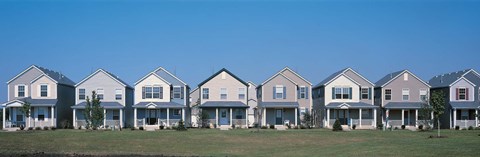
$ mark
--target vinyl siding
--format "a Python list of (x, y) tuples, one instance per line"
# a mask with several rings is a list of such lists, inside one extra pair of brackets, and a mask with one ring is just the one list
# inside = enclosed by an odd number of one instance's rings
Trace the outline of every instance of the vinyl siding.
[[(157, 77), (153, 75), (150, 75), (142, 81), (135, 85), (135, 104), (139, 103), (140, 102), (169, 102), (170, 100), (170, 85), (168, 85), (168, 84)], [(154, 85), (160, 85), (162, 88), (163, 86), (163, 99), (142, 99), (142, 87), (146, 86), (147, 85), (149, 86)]]
[(27, 97), (31, 95), (30, 92), (30, 85), (29, 85), (32, 80), (36, 78), (42, 74), (40, 71), (35, 68), (31, 68), (24, 73), (8, 84), (9, 90), (9, 96), (8, 101), (14, 100), (18, 98), (15, 97), (16, 93), (15, 94), (16, 89), (16, 85), (21, 84), (25, 84), (26, 86), (26, 94), (25, 96)]
[[(457, 82), (450, 87), (450, 101), (474, 101), (474, 96), (473, 91), (474, 93), (474, 86), (473, 86), (465, 80), (461, 79), (461, 80)], [(468, 100), (456, 100), (456, 88), (462, 88), (460, 87), (464, 88), (468, 88)]]
[[(387, 100), (383, 99), (385, 98), (384, 91), (382, 96), (383, 102), (383, 106), (390, 102), (422, 102), (422, 100), (420, 100), (420, 90), (423, 89), (427, 90), (427, 93), (429, 93), (429, 87), (416, 78), (410, 74), (409, 75), (408, 81), (404, 81), (404, 78), (402, 73), (402, 76), (398, 77), (385, 86), (382, 90), (389, 89), (393, 90), (392, 91), (392, 98), (391, 100)], [(403, 101), (402, 98), (402, 90), (405, 88), (409, 89), (409, 100), (407, 101)]]
[(122, 89), (123, 93), (124, 96), (125, 94), (125, 87), (121, 84), (108, 76), (104, 73), (102, 72), (98, 72), (93, 76), (88, 79), (78, 86), (76, 88), (76, 104), (86, 101), (84, 100), (79, 100), (78, 97), (78, 90), (82, 88), (86, 90), (85, 91), (86, 97), (91, 97), (92, 91), (96, 91), (98, 88), (102, 88), (104, 91), (104, 99), (100, 101), (113, 102), (118, 102), (123, 105), (125, 105), (125, 101), (124, 99), (120, 100), (115, 100), (115, 90), (118, 89)]
[[(210, 101), (240, 101), (246, 104), (247, 104), (248, 95), (244, 98), (246, 99), (239, 100), (238, 97), (238, 88), (243, 88), (247, 89), (247, 86), (243, 84), (239, 81), (227, 73), (223, 72), (218, 75), (214, 77), (199, 88), (199, 89), (201, 93), (203, 88), (209, 88), (209, 99), (202, 99), (202, 103)], [(227, 88), (227, 98), (226, 100), (220, 99), (220, 88)], [(225, 73), (225, 79), (222, 79), (222, 73)]]
[[(57, 87), (55, 82), (45, 76), (41, 76), (41, 77), (31, 84), (31, 97), (34, 99), (56, 99), (57, 97)], [(48, 88), (47, 93), (48, 91), (47, 97), (41, 97), (40, 94), (40, 85), (43, 85), (41, 84), (47, 84), (48, 86)]]

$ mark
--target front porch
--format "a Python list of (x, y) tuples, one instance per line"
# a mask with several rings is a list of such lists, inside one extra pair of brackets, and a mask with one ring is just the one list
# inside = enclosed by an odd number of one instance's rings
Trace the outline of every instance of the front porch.
[(355, 124), (355, 129), (374, 129), (376, 126), (376, 110), (378, 109), (352, 109), (348, 108), (350, 109), (327, 109), (326, 114), (327, 112), (327, 118), (326, 122), (327, 128), (333, 128), (334, 123), (338, 119), (341, 125), (350, 127), (351, 129)]
[[(123, 128), (123, 122), (124, 122), (123, 118), (124, 113), (123, 109), (104, 109), (104, 116), (103, 125), (100, 126), (100, 128), (108, 129), (109, 128)], [(86, 128), (85, 114), (84, 109), (73, 109), (73, 125), (75, 129), (79, 128), (84, 129)]]
[(224, 127), (225, 128), (234, 128), (232, 127), (239, 128), (237, 127), (244, 128), (248, 128), (248, 123), (247, 119), (248, 115), (248, 109), (244, 108), (233, 107), (229, 108), (223, 107), (216, 108), (212, 108), (208, 107), (210, 108), (201, 108), (202, 112), (204, 112), (208, 113), (209, 117), (208, 122), (209, 127), (213, 128), (215, 127), (220, 128)]
[(480, 126), (479, 123), (478, 117), (475, 115), (478, 115), (478, 109), (453, 109), (453, 124), (452, 128), (458, 126), (461, 128), (467, 128), (471, 126), (473, 127), (477, 127)]
[[(407, 129), (409, 127), (414, 128), (418, 128), (419, 125), (428, 125), (433, 126), (432, 122), (433, 120), (433, 113), (429, 113), (428, 117), (422, 118), (420, 114), (418, 113), (420, 112), (418, 108), (414, 109), (410, 108), (405, 108), (407, 109), (389, 109), (385, 110), (385, 115), (386, 115), (384, 120), (387, 127), (400, 127), (404, 125)], [(427, 123), (424, 119), (428, 119)]]
[(25, 114), (21, 109), (24, 103), (25, 102), (19, 101), (12, 101), (5, 104), (2, 109), (3, 114), (2, 121), (2, 128), (5, 130), (14, 130), (18, 129), (22, 126), (26, 128), (33, 127), (56, 127), (56, 113), (55, 109), (54, 104), (36, 104), (30, 103), (31, 106), (29, 111), (31, 116), (27, 118)]
[[(164, 126), (168, 127), (173, 126), (177, 126), (179, 121), (183, 120), (184, 122), (185, 112), (184, 108), (134, 108), (134, 124), (136, 128), (141, 127), (148, 127), (146, 126), (153, 127), (159, 130), (159, 126)], [(185, 122), (184, 123), (186, 126)]]

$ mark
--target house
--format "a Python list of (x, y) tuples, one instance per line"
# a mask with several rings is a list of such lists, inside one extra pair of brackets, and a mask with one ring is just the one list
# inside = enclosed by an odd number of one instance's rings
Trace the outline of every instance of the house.
[(199, 122), (198, 122), (200, 98), (199, 90), (198, 87), (191, 91), (189, 97), (190, 95), (190, 101), (189, 99), (190, 105), (189, 104), (190, 108), (191, 120), (190, 125), (192, 127), (199, 127)]
[(135, 105), (133, 106), (134, 110), (134, 122), (135, 127), (145, 127), (148, 131), (148, 128), (157, 129), (161, 126), (176, 126), (181, 119), (185, 124), (189, 124), (190, 118), (188, 113), (191, 112), (188, 110), (189, 102), (189, 88), (186, 83), (162, 67), (161, 66), (143, 77), (135, 83)]
[(480, 90), (478, 85), (480, 85), (480, 74), (472, 69), (467, 69), (461, 71), (453, 72), (436, 76), (430, 79), (428, 83), (431, 85), (431, 94), (432, 94), (438, 91), (443, 91), (445, 100), (447, 101), (444, 114), (440, 117), (441, 128), (453, 128), (457, 126), (461, 128), (467, 128), (471, 126), (475, 127), (479, 125), (478, 117), (474, 116), (478, 114), (480, 107)]
[(389, 126), (398, 127), (404, 125), (407, 127), (412, 127), (416, 128), (420, 125), (431, 125), (431, 123), (425, 124), (423, 120), (427, 120), (430, 121), (432, 117), (430, 112), (427, 117), (419, 115), (419, 111), (428, 104), (428, 96), (430, 85), (418, 77), (408, 70), (402, 70), (388, 74), (375, 83), (375, 105), (384, 108), (381, 113), (382, 123), (385, 126)]
[(287, 125), (297, 126), (300, 122), (300, 116), (308, 112), (312, 109), (312, 99), (310, 95), (312, 88), (312, 84), (307, 80), (294, 71), (287, 67), (284, 68), (266, 80), (257, 87), (259, 103), (259, 105), (262, 110), (262, 125), (265, 126), (275, 125), (276, 128), (283, 127)]
[(248, 118), (248, 110), (249, 106), (247, 105), (248, 97), (247, 88), (248, 90), (248, 83), (239, 78), (229, 71), (227, 69), (223, 68), (202, 82), (198, 85), (200, 97), (200, 108), (203, 112), (207, 112), (209, 115), (209, 124), (214, 127), (225, 129), (232, 128), (233, 126), (238, 127), (247, 127), (248, 125), (247, 116)]
[(120, 127), (131, 126), (133, 122), (133, 114), (132, 110), (133, 98), (133, 88), (123, 81), (117, 76), (103, 69), (98, 69), (75, 85), (75, 105), (70, 107), (73, 109), (73, 124), (74, 128), (85, 128), (85, 120), (84, 111), (87, 104), (86, 100), (89, 99), (93, 91), (95, 91), (100, 102), (101, 107), (104, 109), (104, 122), (101, 128)]
[(316, 117), (321, 119), (315, 121), (320, 125), (327, 128), (331, 128), (337, 118), (341, 125), (346, 125), (352, 128), (355, 126), (360, 129), (374, 129), (376, 124), (376, 117), (378, 106), (375, 107), (373, 97), (374, 93), (373, 89), (375, 85), (351, 68), (346, 68), (334, 73), (315, 86), (313, 88), (314, 107), (316, 112)]
[[(61, 122), (71, 118), (71, 113), (69, 107), (74, 104), (74, 82), (64, 75), (58, 72), (47, 69), (36, 65), (32, 65), (11, 79), (7, 82), (8, 90), (8, 101), (2, 105), (3, 111), (3, 128), (6, 130), (17, 130), (20, 126), (29, 127), (55, 127), (59, 126)], [(30, 117), (28, 117), (23, 113), (21, 109), (25, 102), (30, 103)]]
[(248, 81), (248, 90), (247, 88), (248, 98), (247, 105), (249, 106), (248, 111), (248, 117), (247, 119), (248, 123), (248, 127), (253, 127), (256, 125), (254, 124), (259, 124), (258, 121), (258, 117), (256, 117), (256, 114), (258, 110), (257, 90), (257, 85), (254, 83), (250, 81)]

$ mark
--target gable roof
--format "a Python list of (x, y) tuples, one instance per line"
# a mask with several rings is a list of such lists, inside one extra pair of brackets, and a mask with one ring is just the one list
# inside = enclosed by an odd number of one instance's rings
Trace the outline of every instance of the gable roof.
[(406, 70), (403, 70), (391, 73), (386, 75), (378, 81), (375, 83), (376, 87), (383, 87), (390, 83), (394, 80), (401, 76), (405, 73), (408, 73), (415, 78), (421, 82), (429, 87), (431, 86), (429, 84), (425, 82), (421, 79), (408, 70), (404, 69)]
[(223, 68), (217, 72), (216, 73), (212, 75), (208, 78), (200, 83), (199, 83), (198, 87), (202, 86), (203, 85), (212, 79), (216, 76), (220, 74), (221, 72), (225, 72), (227, 73), (243, 84), (248, 87), (248, 83), (247, 83), (229, 71), (227, 69)]
[(151, 72), (149, 73), (133, 84), (136, 85), (141, 82), (147, 78), (152, 75), (155, 76), (169, 85), (171, 85), (171, 83), (160, 76), (154, 72)]
[(246, 83), (251, 84), (255, 87), (257, 87), (257, 86), (254, 82), (250, 81), (249, 81)]
[(127, 84), (127, 83), (122, 80), (117, 76), (105, 70), (100, 68), (101, 69), (99, 69), (85, 78), (81, 81), (76, 84), (75, 85), (76, 88), (78, 86), (89, 79), (98, 73), (101, 72), (105, 74), (109, 77), (111, 78), (122, 85), (127, 88), (133, 89), (132, 87)]
[(283, 72), (282, 73), (287, 70), (291, 72), (301, 79), (308, 83), (308, 84), (312, 85), (312, 83), (300, 75), (296, 72), (292, 70), (287, 66), (288, 67), (286, 67), (279, 72)]
[(184, 85), (185, 86), (187, 86), (187, 83), (186, 83), (182, 80), (177, 77), (167, 70), (162, 67), (158, 67), (157, 69), (153, 71), (155, 73), (164, 79), (173, 84), (177, 84), (174, 82), (178, 82)]
[[(451, 86), (450, 85), (458, 80), (470, 72), (472, 72), (478, 76), (480, 76), (475, 70), (471, 69), (467, 69), (459, 71), (443, 74), (435, 76), (428, 81), (432, 88), (447, 87)], [(464, 78), (467, 80), (469, 79)]]
[(475, 84), (470, 81), (466, 78), (464, 77), (462, 77), (458, 79), (450, 84), (449, 86), (451, 86), (460, 81), (461, 80), (465, 80), (465, 81), (473, 86), (477, 86)]
[(31, 69), (36, 69), (42, 73), (42, 74), (47, 76), (55, 82), (59, 84), (67, 85), (70, 86), (74, 86), (75, 83), (67, 77), (64, 75), (58, 72), (45, 68), (35, 65), (31, 65), (30, 67), (26, 69), (22, 72), (11, 79), (7, 82), (7, 84), (11, 82), (21, 76), (25, 73)]
[(353, 81), (354, 83), (359, 84), (359, 83), (354, 80), (344, 73), (348, 72), (346, 71), (350, 71), (352, 72), (364, 80), (372, 85), (374, 85), (374, 84), (364, 77), (350, 68), (346, 68), (336, 72), (329, 76), (313, 87), (314, 88), (316, 88), (321, 86), (325, 86), (327, 85), (337, 78), (343, 75), (344, 76)]
[[(296, 85), (298, 85), (297, 83), (288, 77), (283, 74), (283, 71), (288, 70), (290, 71), (301, 78), (298, 74), (294, 73), (292, 70), (287, 67), (285, 67), (285, 68), (281, 70), (266, 80), (262, 83), (261, 83), (259, 87), (262, 86), (272, 80), (277, 76), (280, 75), (287, 79), (288, 80)], [(309, 83), (308, 81), (302, 78), (304, 80)]]

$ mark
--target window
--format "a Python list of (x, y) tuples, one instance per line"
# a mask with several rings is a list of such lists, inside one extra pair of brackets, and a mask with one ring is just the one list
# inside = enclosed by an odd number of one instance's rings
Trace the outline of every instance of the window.
[(338, 87), (334, 87), (333, 90), (333, 95), (334, 93), (333, 99), (351, 99), (351, 88), (349, 87), (342, 87), (344, 88)]
[(153, 86), (152, 89), (152, 98), (157, 99), (163, 99), (163, 87), (159, 86)]
[(112, 119), (115, 120), (119, 120), (119, 111), (117, 112), (118, 111), (113, 111), (113, 115)]
[(392, 93), (391, 89), (385, 89), (385, 100), (391, 100), (392, 98)]
[(335, 99), (342, 99), (342, 88), (335, 88), (335, 92), (334, 90), (335, 94)]
[(408, 73), (404, 73), (403, 76), (404, 81), (408, 81), (409, 74)]
[(225, 88), (221, 88), (220, 91), (220, 99), (227, 99), (227, 89)]
[(78, 93), (79, 92), (78, 98), (79, 96), (79, 100), (85, 100), (85, 89), (79, 89)]
[(173, 109), (173, 115), (176, 116), (180, 116), (181, 114), (181, 110), (179, 109)]
[(275, 99), (283, 99), (284, 97), (283, 98), (284, 94), (283, 89), (284, 89), (282, 85), (277, 85), (275, 88)]
[(349, 99), (350, 97), (349, 93), (350, 95), (350, 88), (343, 88), (343, 92), (342, 96), (343, 94), (343, 99)]
[(469, 118), (469, 114), (468, 110), (461, 110), (461, 120), (468, 120)]
[(408, 101), (409, 99), (409, 89), (402, 89), (402, 100), (404, 101)]
[(98, 88), (100, 89), (97, 89), (97, 97), (99, 100), (103, 100), (104, 98), (104, 90), (102, 88)]
[(178, 99), (182, 98), (181, 97), (181, 87), (177, 86), (175, 87), (173, 87), (173, 98)]
[(245, 90), (246, 92), (245, 88), (238, 88), (238, 99), (242, 100), (245, 99), (245, 94), (246, 96), (245, 92), (246, 94)]
[(458, 88), (458, 100), (466, 100), (466, 88)]
[(235, 109), (235, 119), (243, 119), (243, 117), (242, 114), (243, 116), (241, 109)]
[(202, 99), (209, 99), (209, 88), (203, 88), (202, 91)]
[(425, 89), (420, 89), (420, 93), (419, 91), (420, 95), (420, 100), (423, 101), (427, 101), (427, 90)]
[(306, 99), (306, 87), (300, 87), (300, 98), (304, 99), (305, 97)]
[(18, 93), (18, 97), (25, 97), (25, 86), (24, 85), (20, 85), (16, 88), (19, 88), (17, 89)]
[(48, 95), (48, 85), (40, 85), (40, 96), (43, 97), (47, 97)]
[(370, 110), (364, 110), (366, 109), (362, 110), (362, 118), (370, 118), (369, 115), (370, 115), (369, 111), (370, 113)]
[(364, 99), (369, 99), (369, 88), (361, 88), (361, 98)]
[(115, 99), (118, 100), (122, 100), (122, 93), (123, 93), (121, 89), (116, 89), (115, 92)]
[(39, 108), (38, 110), (37, 117), (38, 121), (44, 121), (45, 117), (45, 113), (44, 108)]

